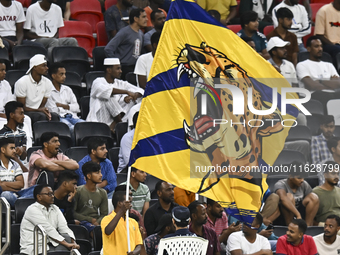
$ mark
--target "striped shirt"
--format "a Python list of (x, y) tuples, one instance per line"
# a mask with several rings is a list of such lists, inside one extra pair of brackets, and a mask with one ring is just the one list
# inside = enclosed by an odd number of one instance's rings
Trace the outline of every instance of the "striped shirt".
[[(151, 199), (150, 195), (150, 191), (147, 185), (140, 183), (136, 191), (130, 183), (130, 187), (132, 194), (132, 208), (137, 211), (141, 213), (143, 213), (142, 212), (144, 205), (145, 202), (149, 202)], [(119, 185), (126, 185), (126, 182), (122, 183)]]
[(222, 212), (222, 217), (220, 218), (216, 218), (215, 223), (213, 223), (209, 217), (208, 215), (207, 220), (207, 221), (205, 225), (206, 226), (211, 228), (214, 229), (218, 237), (219, 236), (220, 236), (223, 231), (223, 230), (228, 229), (228, 218), (225, 212)]
[(27, 141), (27, 139), (26, 132), (18, 128), (14, 131), (11, 129), (6, 125), (4, 125), (4, 126), (0, 131), (0, 139), (5, 138), (14, 138), (16, 147), (26, 147)]
[(332, 155), (327, 146), (327, 141), (323, 134), (320, 134), (320, 135), (312, 137), (311, 148), (311, 153), (312, 163), (315, 164), (319, 164), (320, 162), (332, 157)]
[(0, 171), (0, 180), (6, 182), (14, 182), (16, 177), (23, 174), (23, 172), (19, 164), (16, 162), (12, 160), (9, 160), (8, 166), (8, 170), (4, 165), (2, 161), (1, 160)]

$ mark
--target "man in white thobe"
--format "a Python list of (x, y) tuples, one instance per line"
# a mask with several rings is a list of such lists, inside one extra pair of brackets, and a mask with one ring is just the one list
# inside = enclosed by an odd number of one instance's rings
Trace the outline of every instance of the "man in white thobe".
[(95, 79), (91, 87), (90, 104), (90, 111), (86, 120), (86, 121), (101, 122), (108, 124), (113, 133), (116, 123), (123, 121), (127, 121), (127, 116), (130, 109), (135, 105), (141, 102), (144, 90), (133, 85), (125, 81), (119, 79), (122, 73), (119, 58), (107, 58), (104, 60), (105, 72), (105, 77)]

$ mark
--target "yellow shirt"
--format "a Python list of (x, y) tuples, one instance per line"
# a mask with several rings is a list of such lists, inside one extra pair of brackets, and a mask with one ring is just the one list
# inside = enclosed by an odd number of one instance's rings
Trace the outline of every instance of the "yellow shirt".
[(237, 6), (237, 1), (235, 0), (197, 0), (197, 4), (207, 11), (211, 10), (215, 10), (219, 12), (221, 15), (221, 19), (226, 19), (229, 15), (231, 6)]
[(329, 40), (333, 43), (340, 43), (340, 11), (338, 11), (333, 7), (332, 3), (325, 5), (319, 9), (316, 16), (315, 29), (315, 35), (323, 35)]
[[(121, 217), (114, 231), (109, 235), (105, 235), (105, 228), (112, 220), (115, 216), (117, 214), (113, 211), (112, 213), (102, 219), (101, 223), (103, 242), (103, 255), (110, 255), (115, 254), (124, 255), (128, 253), (127, 244), (127, 234), (126, 223), (124, 219)], [(137, 245), (142, 245), (143, 243), (142, 237), (139, 228), (138, 223), (133, 219), (129, 217), (130, 241), (130, 248), (132, 252)]]

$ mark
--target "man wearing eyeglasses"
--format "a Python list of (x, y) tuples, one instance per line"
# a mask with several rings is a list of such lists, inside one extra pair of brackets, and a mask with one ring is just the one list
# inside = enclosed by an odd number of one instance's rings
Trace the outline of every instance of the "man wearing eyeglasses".
[[(69, 251), (73, 249), (80, 249), (79, 245), (75, 241), (74, 233), (70, 230), (62, 213), (58, 207), (53, 204), (54, 200), (54, 194), (52, 188), (47, 185), (37, 185), (34, 190), (34, 197), (36, 202), (28, 207), (25, 212), (20, 228), (20, 254), (33, 254), (34, 246), (33, 238), (34, 234), (33, 229), (38, 225), (42, 226), (46, 232), (47, 235), (48, 251)], [(42, 247), (41, 242), (39, 242), (38, 249), (38, 253), (42, 253)]]
[(255, 254), (268, 255), (272, 255), (271, 247), (268, 239), (256, 233), (262, 224), (263, 218), (261, 214), (258, 212), (253, 222), (250, 226), (245, 223), (243, 225), (242, 231), (235, 232), (230, 235), (228, 239), (227, 246), (227, 254), (230, 255)]

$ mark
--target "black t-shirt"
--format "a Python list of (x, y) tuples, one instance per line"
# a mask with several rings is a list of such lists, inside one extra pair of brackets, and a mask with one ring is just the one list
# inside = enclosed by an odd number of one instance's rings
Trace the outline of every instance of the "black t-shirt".
[(68, 224), (75, 224), (74, 217), (74, 213), (73, 215), (74, 209), (74, 200), (71, 202), (68, 201), (68, 196), (65, 196), (63, 200), (60, 200), (55, 197), (54, 198), (54, 204), (57, 205), (63, 214)]

